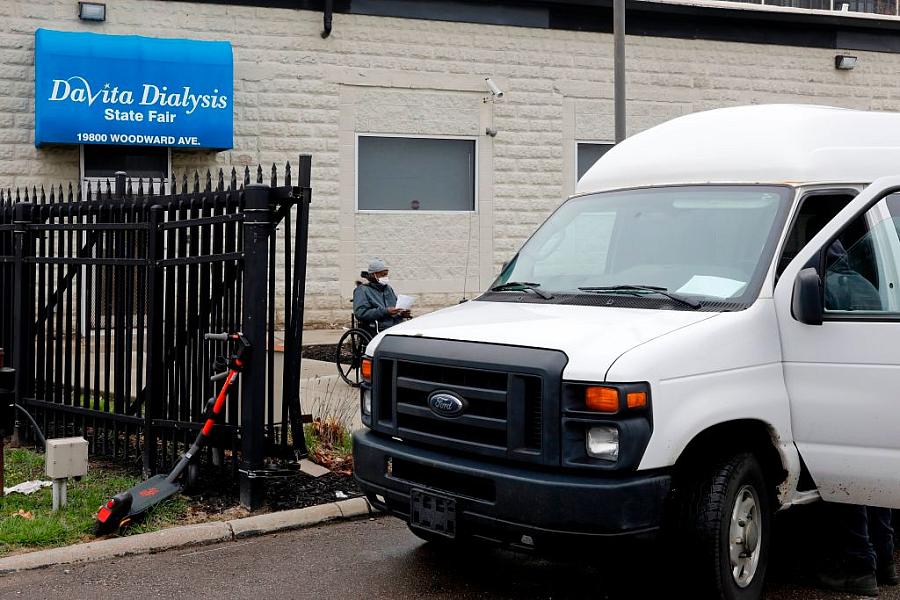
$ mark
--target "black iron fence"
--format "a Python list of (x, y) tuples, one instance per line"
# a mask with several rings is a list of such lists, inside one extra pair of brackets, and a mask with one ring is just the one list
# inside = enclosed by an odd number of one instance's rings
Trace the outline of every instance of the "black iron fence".
[[(310, 157), (301, 155), (296, 186), (288, 163), (280, 175), (274, 164), (265, 184), (263, 168), (238, 174), (185, 178), (166, 195), (154, 195), (155, 181), (129, 180), (124, 172), (98, 189), (61, 188), (0, 191), (0, 347), (6, 350), (6, 363), (16, 368), (15, 401), (34, 415), (47, 437), (84, 435), (93, 453), (141, 463), (146, 474), (171, 465), (196, 434), (214, 388), (209, 379), (215, 359), (227, 350), (204, 340), (204, 333), (242, 330), (254, 346), (238, 392), (231, 394), (223, 421), (215, 427), (210, 457), (242, 474), (242, 498), (248, 506), (260, 502), (257, 485), (267, 457), (305, 452), (299, 397), (299, 354), (302, 332), (310, 190)], [(284, 357), (282, 373), (276, 373), (276, 341), (283, 330)], [(276, 287), (279, 269), (283, 269), (283, 286)], [(281, 396), (276, 398), (276, 377), (280, 377)]]

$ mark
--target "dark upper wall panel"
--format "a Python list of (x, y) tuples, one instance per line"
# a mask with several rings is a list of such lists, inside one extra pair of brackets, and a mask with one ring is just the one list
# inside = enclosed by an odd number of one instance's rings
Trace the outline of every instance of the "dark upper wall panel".
[[(856, 19), (839, 14), (788, 13), (656, 3), (639, 0), (627, 0), (627, 34), (636, 35), (809, 47), (900, 53), (900, 20)], [(528, 27), (603, 32), (612, 32), (612, 0), (334, 0), (334, 12), (379, 16)], [(263, 6), (321, 11), (324, 7), (324, 0), (168, 0), (233, 5)]]
[(547, 7), (520, 5), (516, 6), (499, 3), (469, 3), (447, 0), (353, 0), (350, 7), (350, 12), (356, 14), (382, 16), (387, 14), (409, 18), (501, 25), (514, 25), (527, 27), (548, 28), (550, 24), (549, 11)]

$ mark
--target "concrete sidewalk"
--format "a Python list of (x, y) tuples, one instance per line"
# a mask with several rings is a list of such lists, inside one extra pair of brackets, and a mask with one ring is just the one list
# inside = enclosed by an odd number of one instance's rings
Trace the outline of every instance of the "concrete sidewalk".
[(340, 329), (305, 329), (303, 333), (302, 346), (316, 345), (337, 344), (341, 335), (347, 330), (340, 327)]

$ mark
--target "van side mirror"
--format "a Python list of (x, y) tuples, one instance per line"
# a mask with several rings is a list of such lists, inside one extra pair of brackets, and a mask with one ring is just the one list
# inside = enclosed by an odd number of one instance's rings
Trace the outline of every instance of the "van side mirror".
[(794, 283), (792, 302), (792, 315), (799, 321), (808, 325), (823, 325), (823, 297), (822, 280), (816, 268), (809, 267), (803, 269), (798, 273)]

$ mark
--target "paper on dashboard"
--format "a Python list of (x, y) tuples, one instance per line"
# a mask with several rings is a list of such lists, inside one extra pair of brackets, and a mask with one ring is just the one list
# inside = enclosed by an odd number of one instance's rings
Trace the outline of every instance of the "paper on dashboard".
[(693, 294), (724, 298), (732, 297), (746, 286), (746, 282), (736, 280), (728, 278), (713, 276), (695, 275), (676, 292), (686, 294)]

